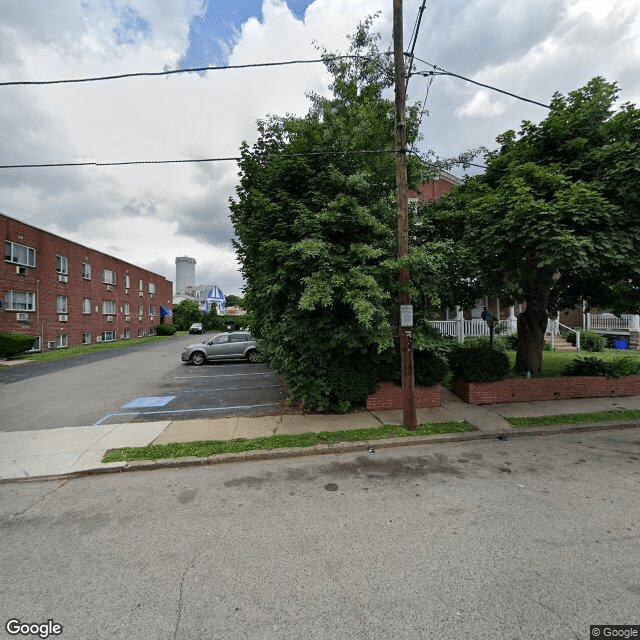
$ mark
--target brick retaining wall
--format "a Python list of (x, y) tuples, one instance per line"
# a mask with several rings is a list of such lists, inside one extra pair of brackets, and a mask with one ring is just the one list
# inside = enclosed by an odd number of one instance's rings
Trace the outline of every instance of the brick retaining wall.
[[(367, 410), (397, 409), (402, 409), (402, 387), (391, 382), (382, 382), (378, 384), (375, 392), (368, 397), (366, 406)], [(430, 387), (415, 385), (415, 396), (416, 408), (424, 408), (437, 407), (441, 406), (441, 385), (428, 386)]]
[(595, 397), (611, 397), (640, 395), (640, 374), (618, 379), (611, 379), (603, 377), (562, 377), (527, 379), (520, 378), (484, 383), (468, 383), (459, 379), (454, 379), (453, 384), (454, 393), (462, 398), (465, 402), (478, 405), (512, 402)]

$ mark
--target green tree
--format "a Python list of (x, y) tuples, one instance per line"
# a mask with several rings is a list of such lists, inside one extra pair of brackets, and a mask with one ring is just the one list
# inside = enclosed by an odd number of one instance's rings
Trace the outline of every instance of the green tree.
[[(238, 239), (236, 247), (246, 282), (244, 305), (254, 333), (264, 354), (289, 385), (290, 398), (302, 400), (307, 408), (343, 410), (364, 400), (376, 382), (375, 362), (379, 352), (393, 346), (394, 334), (391, 309), (397, 311), (394, 283), (396, 276), (395, 162), (393, 153), (385, 152), (394, 148), (394, 103), (382, 96), (393, 80), (392, 60), (378, 51), (378, 36), (370, 34), (371, 17), (351, 37), (350, 54), (358, 57), (333, 61), (324, 50), (325, 65), (333, 77), (331, 99), (310, 93), (311, 109), (305, 117), (271, 117), (258, 123), (258, 140), (251, 148), (246, 142), (241, 146), (240, 179), (236, 199), (231, 201), (232, 219)], [(408, 140), (417, 139), (417, 108), (408, 109)]]
[(232, 306), (243, 307), (244, 301), (242, 297), (232, 294), (225, 296), (225, 302), (226, 306)]
[(488, 154), (486, 174), (469, 179), (449, 197), (422, 209), (422, 235), (425, 240), (448, 238), (455, 241), (456, 252), (452, 259), (450, 289), (459, 302), (480, 295), (499, 296), (507, 302), (526, 301), (526, 309), (518, 316), (517, 372), (540, 372), (548, 312), (574, 307), (584, 299), (589, 305), (610, 307), (636, 313), (640, 307), (640, 195), (640, 111), (629, 103), (614, 111), (618, 88), (601, 78), (594, 78), (587, 85), (565, 96), (555, 93), (548, 117), (538, 125), (524, 121), (518, 134), (510, 130), (497, 138), (501, 148)]
[(173, 323), (177, 329), (183, 331), (188, 330), (191, 324), (195, 322), (203, 322), (203, 314), (197, 302), (188, 300), (184, 300), (174, 306), (173, 313)]

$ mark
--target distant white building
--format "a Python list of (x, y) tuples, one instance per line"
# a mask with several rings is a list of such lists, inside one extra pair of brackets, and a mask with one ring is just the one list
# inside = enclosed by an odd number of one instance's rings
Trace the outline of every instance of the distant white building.
[(176, 258), (176, 292), (173, 299), (174, 306), (180, 302), (188, 300), (198, 303), (200, 310), (204, 313), (208, 313), (212, 306), (215, 306), (218, 315), (226, 315), (225, 297), (221, 289), (215, 284), (195, 285), (195, 270), (196, 260), (186, 256)]

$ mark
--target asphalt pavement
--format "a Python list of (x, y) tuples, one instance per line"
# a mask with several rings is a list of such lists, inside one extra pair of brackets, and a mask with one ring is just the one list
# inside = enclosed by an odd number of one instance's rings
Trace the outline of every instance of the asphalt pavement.
[(6, 431), (0, 434), (0, 481), (32, 480), (56, 477), (72, 477), (97, 473), (128, 471), (162, 467), (220, 463), (261, 458), (287, 457), (353, 451), (371, 447), (407, 446), (432, 442), (465, 441), (493, 438), (505, 438), (580, 430), (628, 427), (640, 427), (640, 421), (533, 428), (514, 428), (504, 419), (511, 416), (526, 417), (624, 409), (640, 409), (640, 396), (509, 403), (483, 406), (470, 405), (443, 388), (442, 407), (417, 410), (418, 423), (466, 421), (477, 427), (474, 432), (385, 440), (363, 443), (318, 444), (311, 448), (245, 452), (240, 454), (224, 454), (201, 459), (185, 458), (172, 460), (102, 463), (105, 452), (112, 448), (145, 446), (151, 444), (258, 437), (286, 433), (290, 434), (365, 428), (388, 424), (402, 424), (402, 410), (365, 411), (345, 414), (302, 415), (282, 413), (273, 415), (167, 420), (92, 425), (47, 429)]

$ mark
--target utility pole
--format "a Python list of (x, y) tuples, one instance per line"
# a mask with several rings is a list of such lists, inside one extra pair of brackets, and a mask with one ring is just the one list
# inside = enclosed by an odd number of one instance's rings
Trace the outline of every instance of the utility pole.
[[(408, 255), (408, 207), (406, 157), (406, 132), (405, 117), (406, 87), (404, 75), (403, 29), (402, 0), (393, 0), (393, 30), (395, 77), (395, 98), (396, 112), (395, 145), (397, 198), (398, 238), (398, 254), (400, 259)], [(403, 404), (403, 425), (405, 429), (412, 431), (417, 429), (413, 356), (411, 340), (411, 328), (413, 324), (413, 310), (411, 306), (409, 287), (410, 274), (408, 268), (402, 267), (399, 272), (400, 296), (400, 342)]]

